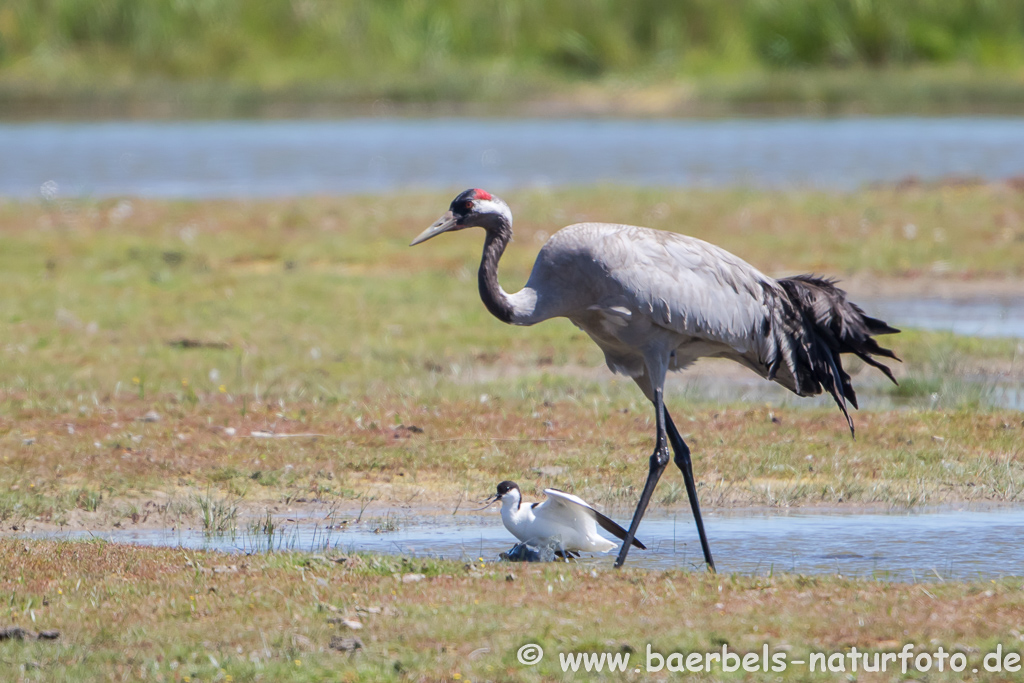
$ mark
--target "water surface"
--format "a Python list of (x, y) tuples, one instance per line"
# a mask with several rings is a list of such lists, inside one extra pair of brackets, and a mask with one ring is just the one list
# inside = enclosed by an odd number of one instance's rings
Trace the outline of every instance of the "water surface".
[[(981, 510), (947, 510), (918, 513), (888, 514), (797, 512), (706, 512), (706, 529), (719, 571), (749, 574), (787, 572), (868, 577), (905, 581), (993, 578), (1024, 575), (1024, 508)], [(334, 553), (360, 551), (492, 561), (516, 543), (504, 528), (497, 514), (447, 516), (401, 514), (387, 518), (398, 530), (380, 532), (380, 522), (333, 526), (304, 522), (285, 527), (273, 540), (276, 549)], [(669, 516), (653, 514), (643, 521), (638, 535), (649, 550), (631, 550), (628, 563), (639, 567), (701, 569), (702, 557), (696, 530), (688, 511)], [(210, 537), (197, 530), (123, 530), (107, 532), (68, 532), (51, 536), (104, 538), (116, 542), (222, 550), (242, 553), (266, 552), (268, 539), (250, 534)], [(584, 556), (581, 562), (610, 565), (614, 556)]]
[(894, 298), (857, 301), (873, 317), (878, 317), (898, 328), (948, 331), (961, 335), (983, 337), (1003, 337), (1024, 338), (1024, 290), (1016, 297), (936, 298)]
[(581, 185), (597, 183), (667, 186), (750, 186), (776, 188), (809, 187), (850, 190), (868, 183), (890, 182), (913, 176), (923, 179), (964, 176), (995, 180), (1024, 174), (1024, 118), (920, 118), (792, 119), (703, 121), (673, 120), (420, 119), (410, 118), (325, 121), (107, 122), (0, 124), (0, 196), (37, 197), (43, 184), (62, 195), (181, 197), (273, 197), (318, 194), (382, 193), (415, 189), (459, 189), (481, 186), (500, 191), (515, 187)]

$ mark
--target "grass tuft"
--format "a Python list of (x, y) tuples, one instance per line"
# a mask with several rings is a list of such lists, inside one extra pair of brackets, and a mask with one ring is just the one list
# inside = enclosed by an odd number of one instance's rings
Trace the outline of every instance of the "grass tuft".
[(204, 532), (213, 535), (221, 535), (234, 532), (237, 527), (238, 508), (231, 501), (216, 497), (208, 490), (206, 494), (196, 496), (194, 500), (200, 512)]

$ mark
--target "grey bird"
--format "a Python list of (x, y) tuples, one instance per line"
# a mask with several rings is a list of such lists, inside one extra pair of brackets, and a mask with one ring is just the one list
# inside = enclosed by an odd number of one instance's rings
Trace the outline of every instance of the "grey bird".
[(891, 371), (874, 356), (899, 359), (871, 337), (900, 332), (880, 320), (867, 316), (832, 280), (806, 275), (777, 279), (768, 277), (738, 257), (710, 243), (680, 234), (627, 225), (598, 223), (571, 224), (555, 233), (540, 250), (526, 285), (519, 292), (506, 293), (498, 283), (498, 262), (512, 236), (512, 214), (506, 202), (483, 190), (470, 188), (454, 198), (447, 213), (410, 243), (416, 245), (443, 233), (477, 226), (485, 230), (485, 241), (477, 280), (484, 305), (497, 318), (512, 325), (530, 325), (556, 317), (566, 317), (601, 347), (610, 370), (631, 377), (655, 407), (656, 439), (648, 476), (615, 566), (623, 564), (659, 478), (669, 462), (669, 443), (684, 479), (707, 567), (715, 569), (700, 512), (689, 450), (664, 406), (663, 389), (668, 370), (682, 370), (703, 357), (728, 358), (803, 397), (829, 392), (855, 431), (846, 403), (858, 406), (850, 376), (843, 368), (841, 354), (850, 353), (883, 372), (895, 384)]

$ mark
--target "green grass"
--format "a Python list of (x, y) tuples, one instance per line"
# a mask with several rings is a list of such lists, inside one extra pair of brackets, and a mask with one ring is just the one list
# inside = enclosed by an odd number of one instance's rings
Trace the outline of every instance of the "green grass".
[[(478, 395), (479, 369), (518, 367), (537, 376), (547, 366), (600, 365), (600, 351), (566, 320), (554, 321), (525, 330), (511, 330), (492, 318), (480, 304), (474, 280), (481, 239), (472, 233), (449, 236), (411, 250), (408, 241), (448, 205), (447, 195), (417, 195), (392, 205), (362, 198), (261, 203), (127, 201), (131, 216), (122, 219), (118, 201), (0, 204), (0, 285), (7, 294), (0, 303), (0, 320), (7, 326), (0, 380), (14, 409), (92, 410), (101, 398), (172, 396), (185, 407), (204, 397), (230, 396), (244, 417), (249, 402), (304, 399), (343, 402), (349, 396), (381, 391), (417, 397)], [(977, 186), (867, 191), (852, 195), (736, 191), (572, 190), (557, 193), (517, 193), (508, 197), (516, 213), (517, 239), (502, 261), (502, 280), (510, 290), (525, 281), (542, 238), (565, 223), (593, 219), (641, 223), (703, 237), (739, 254), (770, 274), (814, 272), (848, 278), (1014, 279), (1024, 276), (1023, 194), (999, 187)], [(898, 339), (899, 352), (913, 365), (941, 372), (965, 357), (1012, 360), (1017, 346), (1009, 340), (966, 340), (947, 335), (909, 332)], [(497, 383), (508, 393), (523, 389), (514, 380)], [(128, 432), (111, 436), (114, 442), (130, 446)], [(207, 345), (182, 349), (181, 339)], [(909, 239), (906, 225), (918, 226)]]
[(677, 72), (762, 67), (955, 63), (1007, 66), (1024, 64), (1024, 8), (1018, 3), (917, 0), (890, 2), (853, 2), (849, 0), (805, 0), (783, 3), (760, 0), (743, 0), (726, 6), (704, 0), (677, 2), (650, 0), (627, 4), (570, 0), (510, 5), (494, 1), (447, 0), (426, 4), (408, 0), (300, 3), (272, 0), (257, 6), (235, 0), (192, 2), (153, 1), (141, 4), (123, 0), (85, 4), (67, 0), (49, 0), (6, 7), (2, 16), (3, 66), (19, 69), (25, 59), (52, 65), (92, 62), (135, 75), (191, 79), (214, 76), (259, 83), (304, 82), (376, 76), (416, 76), (463, 70), (467, 64), (479, 65), (483, 73), (525, 67), (558, 73), (588, 76), (610, 73)]
[(365, 105), (383, 99), (396, 103), (489, 103), (496, 112), (521, 101), (554, 100), (575, 109), (593, 108), (592, 85), (606, 107), (650, 112), (713, 111), (718, 107), (755, 110), (786, 104), (825, 110), (1010, 109), (1024, 101), (1020, 67), (1024, 62), (1024, 8), (1019, 2), (801, 0), (797, 2), (742, 0), (731, 2), (647, 0), (629, 3), (558, 0), (551, 2), (360, 0), (345, 2), (274, 0), (257, 4), (231, 0), (197, 2), (112, 0), (90, 3), (67, 0), (9, 3), (0, 10), (0, 99), (7, 114), (100, 114), (107, 110), (150, 114), (241, 115), (309, 112), (319, 105)]
[[(0, 540), (0, 622), (33, 630), (59, 629), (59, 641), (0, 641), (0, 660), (22, 680), (70, 681), (145, 680), (166, 681), (441, 681), (565, 681), (558, 653), (630, 652), (630, 669), (646, 667), (646, 646), (659, 653), (730, 651), (786, 653), (786, 661), (807, 660), (810, 652), (898, 652), (908, 642), (919, 652), (962, 652), (980, 672), (970, 680), (1005, 680), (1006, 673), (986, 673), (982, 658), (1001, 644), (1004, 653), (1020, 651), (1020, 615), (1024, 605), (1020, 579), (914, 584), (836, 577), (808, 577), (771, 572), (760, 576), (718, 576), (680, 571), (642, 571), (560, 565), (500, 565), (365, 555), (330, 556), (286, 553), (245, 556), (81, 542)], [(785, 673), (705, 674), (707, 680), (826, 680), (792, 663)], [(542, 645), (545, 655), (539, 664), (530, 668), (518, 662), (516, 652), (528, 642)], [(364, 647), (352, 654), (330, 649), (331, 639), (357, 636)], [(929, 681), (963, 680), (948, 671), (927, 673)], [(342, 620), (359, 622), (363, 628), (352, 631)], [(605, 679), (580, 673), (572, 679)], [(890, 671), (882, 680), (902, 680)]]
[[(449, 235), (411, 250), (407, 242), (446, 208), (450, 197), (433, 193), (390, 204), (364, 198), (262, 202), (168, 202), (129, 200), (0, 204), (0, 320), (6, 336), (0, 350), (0, 519), (6, 527), (35, 523), (107, 526), (147, 518), (190, 521), (214, 532), (244, 523), (269, 502), (324, 499), (357, 508), (370, 498), (411, 503), (475, 498), (506, 477), (543, 487), (532, 470), (549, 464), (568, 468), (559, 483), (600, 502), (628, 507), (637, 494), (652, 431), (649, 407), (631, 381), (606, 372), (599, 349), (565, 320), (512, 329), (491, 318), (479, 301), (474, 278), (481, 235)], [(965, 500), (1011, 502), (1022, 498), (1020, 413), (995, 407), (1003, 385), (1020, 377), (1021, 342), (909, 330), (888, 340), (905, 362), (895, 367), (902, 384), (893, 388), (853, 362), (859, 395), (876, 409), (855, 414), (859, 438), (851, 440), (833, 406), (794, 397), (717, 401), (683, 376), (669, 383), (669, 402), (692, 446), (707, 505), (872, 503), (905, 506)], [(852, 194), (597, 189), (510, 194), (518, 236), (502, 263), (502, 280), (510, 291), (524, 281), (543, 236), (563, 224), (586, 219), (637, 221), (710, 239), (775, 274), (809, 271), (911, 287), (916, 283), (1015, 282), (1024, 261), (1024, 236), (1014, 216), (1024, 215), (1024, 195), (1000, 186), (941, 186), (873, 190)], [(658, 504), (679, 505), (681, 493), (667, 482)], [(315, 436), (262, 440), (249, 435), (267, 431)]]
[[(209, 535), (222, 535), (234, 533), (237, 529), (238, 508), (230, 500), (220, 499), (215, 496), (208, 490), (206, 494), (195, 497), (195, 503), (200, 512), (203, 531)], [(210, 478), (214, 481), (223, 482), (223, 478), (216, 474)]]

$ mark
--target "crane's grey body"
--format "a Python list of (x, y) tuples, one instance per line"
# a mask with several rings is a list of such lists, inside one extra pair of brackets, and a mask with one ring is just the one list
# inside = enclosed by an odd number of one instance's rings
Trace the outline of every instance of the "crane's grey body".
[(846, 401), (856, 406), (856, 394), (842, 364), (841, 353), (852, 353), (896, 382), (888, 368), (873, 356), (895, 357), (892, 352), (879, 346), (872, 336), (899, 332), (882, 321), (867, 316), (830, 280), (805, 275), (774, 280), (727, 251), (706, 242), (679, 234), (628, 225), (593, 223), (572, 224), (555, 233), (540, 250), (527, 283), (519, 292), (509, 294), (498, 285), (497, 264), (511, 237), (512, 215), (506, 203), (481, 189), (461, 192), (445, 215), (413, 241), (415, 245), (444, 232), (478, 226), (487, 231), (478, 279), (482, 302), (499, 320), (516, 325), (530, 325), (555, 317), (566, 317), (589, 335), (602, 350), (610, 370), (632, 377), (656, 409), (656, 444), (647, 481), (615, 566), (622, 565), (655, 486), (669, 460), (668, 443), (683, 474), (708, 567), (715, 569), (700, 514), (689, 451), (663, 404), (663, 386), (668, 371), (684, 369), (702, 357), (728, 358), (804, 397), (829, 392), (854, 430)]
[(539, 253), (525, 288), (512, 297), (515, 310), (512, 324), (528, 325), (554, 317), (565, 316), (593, 339), (604, 352), (607, 365), (614, 372), (632, 377), (652, 401), (654, 385), (667, 370), (682, 370), (704, 356), (733, 359), (767, 378), (773, 361), (781, 353), (786, 361), (775, 380), (800, 394), (791, 365), (791, 341), (784, 336), (777, 303), (782, 288), (746, 262), (707, 242), (683, 235), (634, 226), (585, 222), (564, 228), (549, 239)]

